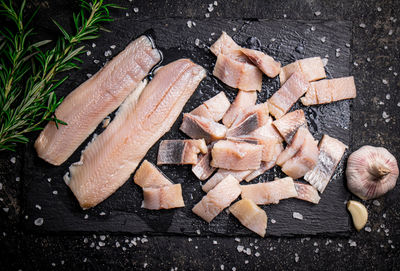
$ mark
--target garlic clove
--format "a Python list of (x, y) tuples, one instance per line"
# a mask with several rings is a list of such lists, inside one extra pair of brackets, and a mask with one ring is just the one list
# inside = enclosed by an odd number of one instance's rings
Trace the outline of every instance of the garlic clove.
[(353, 223), (357, 231), (360, 231), (366, 225), (368, 218), (368, 212), (365, 206), (361, 203), (357, 201), (351, 200), (349, 200), (347, 204), (347, 208), (350, 213), (352, 217)]
[(385, 148), (369, 146), (364, 146), (351, 154), (348, 159), (346, 171), (347, 183), (349, 190), (363, 200), (373, 199), (382, 196), (388, 191), (394, 188), (399, 174), (399, 171), (396, 158), (388, 151)]

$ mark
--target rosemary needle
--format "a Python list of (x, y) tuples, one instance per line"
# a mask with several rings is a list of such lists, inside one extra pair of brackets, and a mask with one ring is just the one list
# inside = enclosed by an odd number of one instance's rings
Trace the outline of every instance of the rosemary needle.
[(120, 8), (113, 4), (104, 4), (102, 0), (80, 1), (80, 13), (73, 14), (74, 34), (69, 34), (63, 27), (53, 20), (62, 34), (49, 50), (41, 51), (41, 45), (52, 44), (50, 39), (32, 43), (33, 29), (30, 25), (37, 11), (26, 21), (24, 17), (25, 0), (21, 4), (17, 11), (11, 1), (0, 0), (0, 13), (12, 22), (13, 28), (2, 27), (0, 31), (0, 85), (0, 150), (15, 150), (16, 143), (25, 143), (29, 141), (27, 134), (33, 131), (41, 130), (44, 123), (48, 121), (53, 121), (58, 125), (68, 125), (61, 120), (57, 119), (54, 113), (57, 107), (63, 100), (56, 97), (54, 90), (69, 77), (55, 78), (58, 74), (71, 69), (78, 68), (77, 62), (81, 62), (78, 56), (83, 52), (85, 46), (78, 46), (82, 41), (96, 39), (102, 22), (113, 21), (109, 13), (109, 8)]

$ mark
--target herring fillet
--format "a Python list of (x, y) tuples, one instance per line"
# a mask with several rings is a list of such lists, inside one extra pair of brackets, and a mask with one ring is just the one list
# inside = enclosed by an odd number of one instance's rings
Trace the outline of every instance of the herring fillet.
[(156, 143), (159, 138), (169, 130), (181, 112), (185, 104), (206, 74), (205, 70), (200, 66), (187, 59), (180, 59), (159, 69), (153, 79), (143, 91), (136, 104), (126, 104), (104, 132), (97, 137), (95, 141), (88, 146), (82, 154), (80, 162), (71, 165), (70, 170), (71, 176), (67, 183), (79, 202), (82, 208), (90, 208), (103, 201), (118, 189), (126, 181), (150, 148)]
[(67, 125), (58, 125), (58, 129), (54, 122), (49, 122), (39, 136), (34, 145), (39, 157), (54, 165), (59, 165), (66, 161), (72, 154), (95, 129), (100, 122), (109, 114), (114, 111), (145, 77), (154, 65), (160, 61), (160, 54), (157, 49), (153, 49), (151, 40), (147, 36), (142, 36), (129, 44), (123, 51), (116, 56), (92, 77), (83, 83), (68, 95), (55, 112), (57, 118), (67, 123)]

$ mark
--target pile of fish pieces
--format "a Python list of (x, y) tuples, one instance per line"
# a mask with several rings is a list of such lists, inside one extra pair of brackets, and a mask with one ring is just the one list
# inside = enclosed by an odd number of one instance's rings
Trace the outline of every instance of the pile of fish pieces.
[[(325, 134), (318, 144), (308, 129), (304, 111), (300, 109), (290, 112), (291, 107), (300, 99), (304, 106), (322, 104), (356, 97), (356, 91), (353, 77), (319, 80), (327, 77), (321, 57), (302, 59), (281, 68), (280, 63), (262, 52), (243, 48), (236, 44), (224, 31), (221, 36), (209, 49), (218, 57), (213, 74), (228, 86), (240, 89), (232, 105), (222, 91), (190, 112), (184, 114), (180, 130), (193, 139), (161, 141), (157, 164), (192, 164), (192, 171), (201, 180), (209, 180), (201, 187), (207, 194), (194, 207), (192, 211), (209, 223), (224, 209), (228, 207), (230, 211), (243, 225), (261, 236), (265, 235), (267, 224), (267, 214), (257, 205), (276, 204), (282, 199), (295, 198), (317, 204), (320, 200), (320, 194), (324, 191), (344, 153), (347, 146), (338, 140)], [(256, 104), (257, 92), (261, 90), (262, 72), (271, 78), (280, 75), (281, 88), (264, 103)], [(240, 185), (241, 181), (249, 182), (278, 164), (288, 177), (264, 183)], [(294, 181), (302, 177), (311, 184)], [(230, 206), (241, 194), (242, 199)]]

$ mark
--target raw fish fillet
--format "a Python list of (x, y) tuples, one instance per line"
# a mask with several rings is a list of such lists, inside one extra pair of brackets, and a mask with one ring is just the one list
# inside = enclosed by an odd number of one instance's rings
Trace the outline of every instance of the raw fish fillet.
[(183, 120), (181, 125), (180, 130), (190, 137), (194, 139), (202, 139), (204, 138), (207, 143), (217, 140), (225, 138), (227, 128), (223, 125), (214, 121), (214, 120), (195, 115), (190, 114), (186, 112), (183, 116)]
[(320, 57), (314, 57), (298, 60), (281, 68), (280, 75), (280, 81), (281, 85), (285, 83), (291, 75), (295, 72), (300, 72), (305, 78), (309, 82), (318, 80), (326, 77), (323, 61)]
[(298, 182), (294, 182), (295, 188), (298, 194), (299, 195), (295, 198), (302, 200), (310, 202), (316, 204), (318, 204), (320, 200), (320, 196), (319, 196), (318, 192), (313, 186), (305, 184)]
[(201, 201), (196, 204), (192, 210), (195, 214), (199, 216), (209, 223), (224, 209), (230, 205), (241, 193), (241, 189), (238, 181), (233, 177), (229, 175), (218, 184), (203, 197)]
[(260, 167), (262, 156), (263, 146), (242, 142), (235, 142), (227, 140), (220, 140), (214, 144), (213, 148), (211, 152), (212, 156), (211, 166), (221, 168), (233, 170), (241, 170), (256, 169)]
[(198, 115), (203, 117), (210, 118), (217, 122), (221, 120), (230, 106), (230, 103), (224, 92), (220, 92), (220, 93), (216, 95), (210, 99), (204, 102), (203, 104), (196, 108), (192, 111), (190, 113), (194, 115)]
[(225, 178), (230, 175), (240, 182), (248, 175), (251, 173), (251, 170), (239, 170), (241, 171), (222, 169), (218, 169), (218, 170), (202, 187), (202, 191), (206, 192), (210, 191), (212, 189)]
[(271, 98), (267, 101), (269, 108), (270, 114), (274, 116), (277, 119), (283, 117), (290, 109), (297, 100), (308, 90), (310, 86), (309, 82), (305, 80), (301, 73), (295, 71), (291, 76), (282, 86), (278, 91), (273, 94)]
[(227, 33), (223, 31), (221, 35), (217, 41), (210, 47), (210, 51), (216, 56), (220, 54), (228, 55), (232, 53), (232, 51), (240, 50), (241, 48)]
[(236, 58), (229, 56), (219, 54), (213, 71), (213, 75), (219, 79), (224, 83), (230, 87), (248, 91), (261, 91), (262, 79), (262, 72), (255, 66), (246, 62), (238, 61), (237, 56)]
[(234, 101), (231, 105), (226, 113), (223, 118), (222, 121), (225, 126), (229, 128), (236, 119), (239, 114), (240, 113), (255, 105), (257, 98), (257, 92), (255, 91), (250, 91), (239, 90), (237, 95)]
[(252, 201), (248, 199), (242, 199), (229, 207), (229, 211), (247, 228), (256, 233), (262, 237), (264, 237), (266, 232), (267, 224), (267, 216), (265, 211), (259, 207)]
[(200, 153), (204, 154), (208, 152), (207, 146), (204, 139), (200, 139), (196, 140), (164, 140), (160, 142), (157, 161), (157, 165), (172, 164), (190, 164), (195, 165), (198, 161), (198, 156)]
[(318, 104), (324, 104), (346, 99), (356, 98), (356, 89), (353, 76), (348, 77), (339, 78), (331, 79), (327, 79), (311, 83), (311, 87), (306, 93), (305, 97), (301, 98), (301, 102), (306, 106)]
[(327, 135), (324, 135), (319, 144), (319, 155), (317, 165), (303, 177), (321, 193), (323, 193), (333, 174), (345, 151), (348, 147), (340, 141)]
[(292, 139), (300, 126), (304, 126), (307, 127), (307, 122), (305, 118), (304, 111), (300, 109), (301, 110), (296, 110), (288, 113), (281, 118), (277, 120), (274, 121), (273, 124), (288, 144), (290, 144), (292, 140)]
[(292, 140), (291, 144), (287, 145), (286, 149), (279, 155), (276, 163), (280, 166), (283, 166), (283, 164), (295, 155), (299, 150), (303, 144), (305, 139), (308, 137), (311, 139), (313, 139), (312, 135), (306, 127), (300, 127), (297, 131)]
[(211, 159), (211, 151), (212, 147), (210, 146), (207, 153), (203, 155), (200, 155), (200, 157), (198, 161), (195, 165), (192, 166), (192, 171), (198, 179), (202, 180), (206, 180), (208, 178), (213, 174), (216, 169), (210, 165)]
[(152, 187), (155, 188), (171, 185), (173, 184), (158, 168), (148, 161), (144, 160), (141, 165), (136, 172), (134, 176), (134, 182), (141, 187), (144, 188)]
[(264, 183), (260, 183), (248, 185), (241, 185), (242, 192), (240, 196), (244, 199), (249, 199), (258, 205), (271, 204), (278, 204), (280, 200), (295, 197), (298, 195), (294, 185), (293, 178), (288, 177), (281, 179), (277, 179), (273, 181)]
[(93, 76), (78, 87), (68, 95), (56, 110), (55, 114), (57, 118), (67, 123), (67, 125), (58, 125), (58, 129), (53, 121), (49, 122), (40, 134), (35, 143), (35, 148), (39, 157), (54, 165), (59, 165), (66, 161), (71, 155), (95, 129), (104, 118), (116, 109), (137, 86), (141, 82), (151, 69), (155, 65), (160, 61), (160, 54), (157, 49), (153, 49), (151, 40), (147, 36), (142, 36), (131, 43)]
[(226, 136), (229, 137), (236, 137), (249, 134), (258, 128), (259, 128), (267, 123), (269, 119), (268, 109), (268, 105), (265, 103), (261, 104), (258, 104), (239, 113), (236, 119), (228, 130)]
[(244, 48), (240, 49), (258, 68), (265, 74), (269, 77), (272, 78), (276, 77), (280, 72), (281, 68), (281, 63), (277, 61), (276, 61), (270, 56), (260, 51)]
[(167, 209), (177, 208), (185, 206), (182, 196), (181, 184), (172, 184), (174, 185), (165, 186), (157, 188), (143, 188), (143, 193), (144, 199), (142, 204), (142, 208), (154, 210)]
[(102, 134), (101, 134), (83, 151), (80, 162), (71, 165), (70, 169), (71, 179), (67, 183), (78, 200), (82, 208), (90, 208), (103, 201), (118, 189), (129, 177), (152, 146), (170, 129), (181, 112), (183, 107), (195, 90), (200, 82), (206, 75), (205, 70), (200, 66), (187, 59), (180, 59), (158, 69), (153, 79), (143, 91), (137, 103), (127, 100), (121, 107), (117, 115)]

